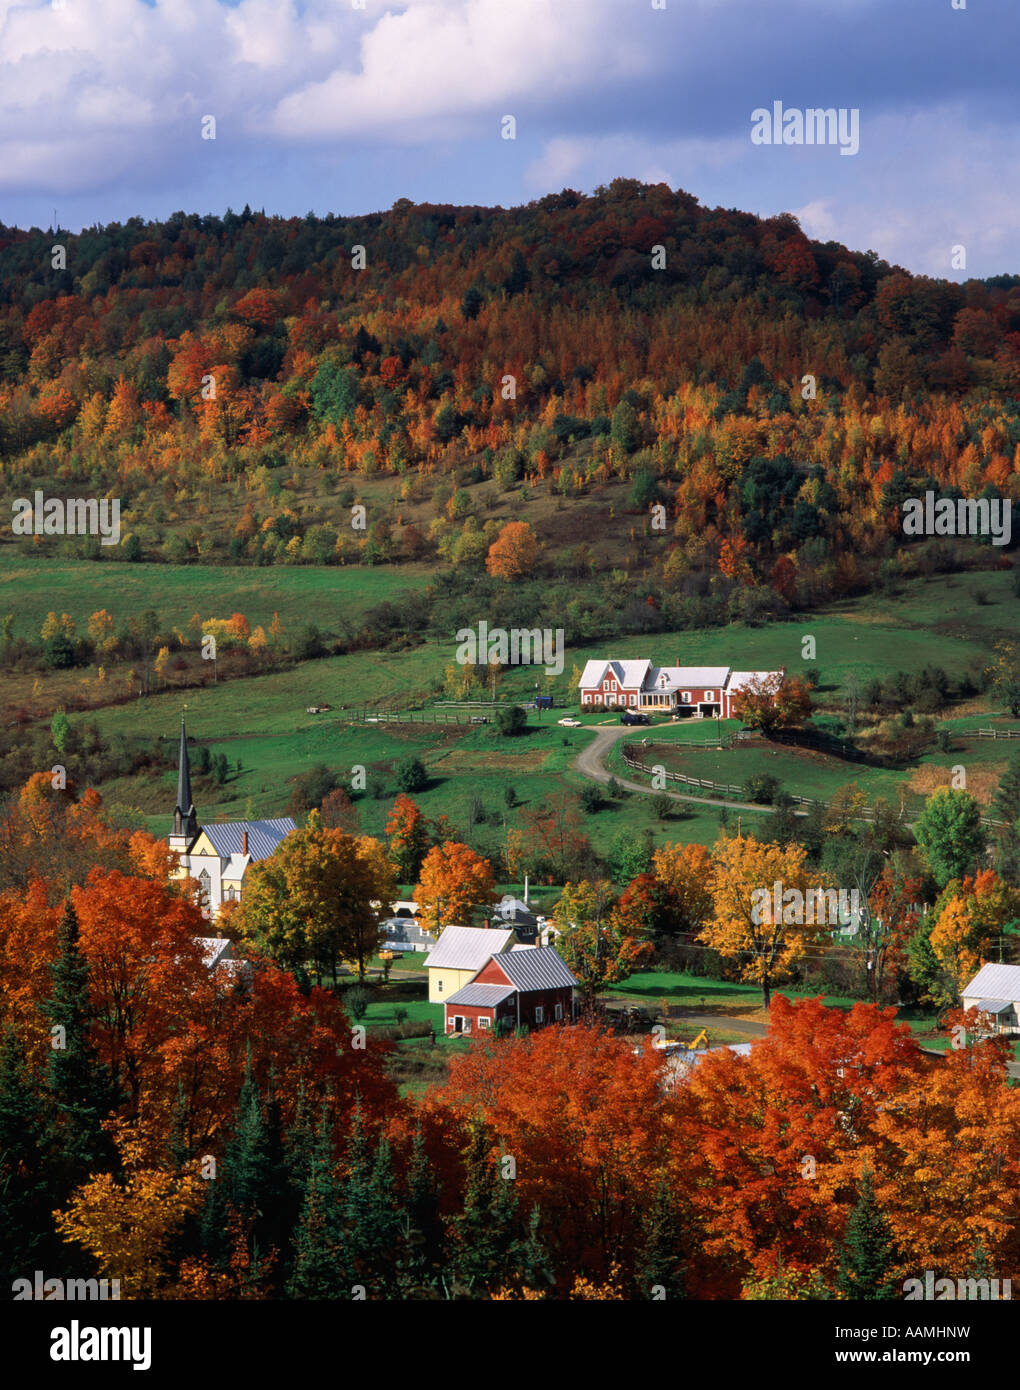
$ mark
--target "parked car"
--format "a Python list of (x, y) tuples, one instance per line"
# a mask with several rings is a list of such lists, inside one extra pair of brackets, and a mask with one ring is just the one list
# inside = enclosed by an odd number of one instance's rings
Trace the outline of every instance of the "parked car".
[(628, 725), (648, 725), (650, 720), (647, 714), (625, 710), (621, 716), (621, 723)]
[(470, 721), (473, 724), (488, 724), (488, 718), (484, 716), (471, 716)]
[(569, 717), (565, 717), (558, 720), (559, 725), (567, 727), (581, 727), (581, 721), (575, 718)]

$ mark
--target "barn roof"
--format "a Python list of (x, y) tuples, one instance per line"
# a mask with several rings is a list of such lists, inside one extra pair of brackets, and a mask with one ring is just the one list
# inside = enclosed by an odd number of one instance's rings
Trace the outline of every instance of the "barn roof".
[(295, 821), (289, 817), (265, 820), (217, 823), (202, 826), (220, 857), (227, 858), (242, 853), (242, 833), (248, 832), (248, 855), (253, 860), (261, 860), (271, 857), (283, 839), (297, 828)]
[(590, 660), (586, 663), (579, 682), (579, 687), (592, 687), (601, 683), (605, 673), (610, 670), (621, 686), (631, 689), (641, 688), (651, 665), (649, 659), (609, 660)]
[(427, 968), (438, 967), (480, 970), (491, 956), (501, 953), (514, 936), (513, 929), (494, 929), (447, 926), (435, 946), (428, 956), (425, 963)]
[[(649, 687), (672, 689), (707, 689), (724, 686), (729, 673), (730, 667), (692, 667), (670, 666), (654, 668), (650, 676)], [(663, 675), (668, 679), (665, 686), (660, 685)]]
[(1020, 1001), (1020, 966), (993, 964), (985, 964), (978, 973), (965, 987), (961, 992), (963, 996), (970, 998), (977, 996), (984, 1001)]
[(497, 963), (500, 969), (519, 991), (524, 992), (577, 986), (577, 981), (553, 947), (538, 947), (525, 951), (502, 954)]
[(492, 1007), (499, 1004), (516, 992), (512, 985), (480, 984), (472, 982), (464, 986), (444, 1002), (447, 1006), (455, 1004), (467, 1006)]

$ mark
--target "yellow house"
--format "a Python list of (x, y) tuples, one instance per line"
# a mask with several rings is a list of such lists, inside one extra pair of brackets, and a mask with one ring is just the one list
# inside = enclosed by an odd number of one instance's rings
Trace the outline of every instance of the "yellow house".
[(426, 960), (429, 988), (428, 998), (430, 1003), (443, 1003), (474, 978), (491, 957), (509, 950), (515, 941), (515, 932), (511, 929), (473, 928), (458, 926), (447, 926)]

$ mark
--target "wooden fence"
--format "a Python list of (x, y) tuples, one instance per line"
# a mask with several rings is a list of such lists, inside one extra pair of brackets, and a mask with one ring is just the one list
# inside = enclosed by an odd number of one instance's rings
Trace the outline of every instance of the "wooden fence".
[[(1011, 729), (979, 728), (976, 732), (976, 736), (981, 739), (1016, 739), (1020, 738), (1020, 729)], [(965, 731), (961, 731), (960, 737), (966, 737)]]
[[(667, 771), (663, 768), (658, 773), (668, 781), (729, 797), (741, 797), (755, 805), (767, 805), (768, 803), (751, 802), (744, 787), (731, 784), (722, 784), (709, 779), (691, 777), (681, 773)], [(641, 761), (624, 746), (622, 750), (624, 760), (629, 769), (653, 775), (658, 769)], [(789, 794), (794, 805), (802, 807), (818, 807), (831, 810), (831, 802)], [(853, 812), (853, 819), (871, 821), (875, 819), (875, 807), (864, 806)], [(1007, 822), (982, 815), (980, 819), (983, 825), (990, 828), (1002, 828)], [(901, 803), (898, 819), (903, 820), (907, 810), (906, 803)]]

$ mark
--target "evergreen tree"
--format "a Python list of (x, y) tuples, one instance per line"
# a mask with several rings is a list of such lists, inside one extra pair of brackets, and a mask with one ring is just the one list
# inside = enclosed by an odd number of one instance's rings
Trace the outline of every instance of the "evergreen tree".
[(28, 1071), (23, 1048), (13, 1028), (7, 1028), (0, 1043), (0, 1234), (0, 1281), (8, 1290), (14, 1277), (30, 1277), (37, 1264), (59, 1245), (53, 1226), (46, 1176), (46, 1128), (39, 1102)]
[(837, 1282), (837, 1290), (849, 1299), (873, 1301), (898, 1299), (902, 1294), (890, 1280), (890, 1273), (896, 1262), (897, 1255), (889, 1224), (876, 1199), (871, 1174), (866, 1171), (859, 1184), (857, 1201), (849, 1217), (840, 1256), (840, 1267)]
[(355, 1109), (348, 1159), (348, 1175), (342, 1193), (347, 1245), (356, 1281), (364, 1285), (369, 1296), (395, 1292), (401, 1218), (396, 1196), (391, 1150), (387, 1139), (380, 1138), (373, 1158), (363, 1127), (360, 1106)]
[(302, 1209), (294, 1237), (294, 1258), (287, 1289), (288, 1296), (297, 1299), (350, 1297), (350, 1289), (354, 1282), (346, 1249), (340, 1188), (335, 1173), (328, 1118), (324, 1107), (317, 1133), (313, 1137), (308, 1155), (308, 1166), (304, 1176)]
[(517, 1237), (518, 1203), (512, 1180), (502, 1178), (500, 1164), (489, 1162), (487, 1138), (481, 1125), (475, 1125), (466, 1157), (466, 1182), (461, 1212), (449, 1220), (453, 1243), (451, 1291), (454, 1297), (477, 1297), (484, 1290), (493, 1290), (510, 1284), (517, 1276), (521, 1246)]
[(439, 1197), (438, 1188), (425, 1149), (420, 1127), (415, 1133), (407, 1173), (406, 1196), (400, 1216), (400, 1252), (397, 1264), (397, 1277), (402, 1296), (406, 1298), (423, 1298), (438, 1297), (439, 1273), (443, 1250), (443, 1228), (439, 1213)]
[(669, 1183), (661, 1177), (656, 1187), (652, 1203), (643, 1218), (640, 1242), (635, 1263), (635, 1282), (638, 1295), (642, 1299), (652, 1298), (652, 1288), (661, 1286), (669, 1299), (681, 1299), (685, 1297), (685, 1263), (683, 1257), (682, 1226), (672, 1198)]
[(72, 904), (68, 898), (58, 929), (56, 958), (51, 966), (52, 993), (42, 1008), (55, 1030), (48, 1060), (47, 1083), (53, 1107), (51, 1119), (55, 1163), (54, 1194), (56, 1204), (95, 1172), (110, 1170), (117, 1165), (116, 1150), (101, 1124), (117, 1102), (108, 1068), (100, 1062), (89, 1040), (89, 1025), (93, 1016), (88, 993), (89, 967), (80, 950), (78, 920)]

